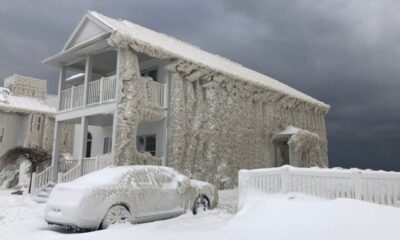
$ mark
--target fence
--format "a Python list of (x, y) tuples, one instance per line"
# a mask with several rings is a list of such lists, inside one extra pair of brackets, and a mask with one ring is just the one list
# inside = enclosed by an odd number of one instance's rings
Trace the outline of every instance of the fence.
[(267, 169), (239, 170), (239, 202), (238, 206), (241, 207), (248, 190), (258, 190), (269, 193), (276, 193), (299, 192), (320, 197), (329, 199), (340, 198), (350, 198), (362, 200), (380, 204), (395, 206), (400, 207), (400, 173), (394, 172), (375, 171), (352, 169), (348, 170), (336, 169), (304, 168), (299, 168), (287, 166)]

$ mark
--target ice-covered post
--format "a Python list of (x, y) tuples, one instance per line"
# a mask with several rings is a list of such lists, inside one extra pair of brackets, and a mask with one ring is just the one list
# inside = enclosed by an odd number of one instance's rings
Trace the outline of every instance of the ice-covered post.
[(249, 186), (248, 185), (249, 175), (249, 171), (245, 169), (241, 169), (243, 170), (239, 170), (238, 177), (238, 194), (239, 192), (238, 201), (238, 209), (239, 209), (243, 206), (248, 190)]
[(362, 191), (361, 178), (360, 180), (361, 175), (361, 171), (356, 170), (352, 172), (353, 183), (354, 189), (354, 195), (355, 199), (362, 200)]
[(81, 176), (83, 171), (83, 159), (86, 155), (87, 141), (88, 123), (88, 118), (84, 116), (81, 117), (80, 142), (80, 146), (79, 159), (80, 171), (79, 176)]
[(96, 156), (95, 160), (95, 164), (94, 169), (95, 171), (99, 169), (99, 165), (100, 157), (98, 156)]
[(36, 189), (35, 190), (36, 184), (36, 178), (37, 174), (36, 171), (32, 173), (32, 177), (30, 189), (30, 193), (34, 193)]
[(285, 165), (285, 166), (282, 167), (281, 172), (282, 170), (281, 175), (281, 192), (283, 193), (287, 193), (288, 191), (288, 177), (289, 167)]

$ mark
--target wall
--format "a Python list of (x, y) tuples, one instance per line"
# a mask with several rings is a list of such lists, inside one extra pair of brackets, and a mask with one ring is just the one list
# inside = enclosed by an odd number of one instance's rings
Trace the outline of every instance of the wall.
[(327, 156), (327, 142), (324, 116), (326, 112), (304, 103), (287, 104), (297, 100), (238, 80), (227, 78), (218, 79), (213, 77), (208, 79), (199, 77), (190, 77), (190, 72), (196, 72), (187, 66), (177, 66), (171, 71), (170, 124), (169, 149), (169, 164), (189, 176), (214, 183), (220, 188), (231, 188), (237, 185), (237, 172), (241, 169), (272, 167), (276, 166), (274, 155), (272, 139), (278, 133), (290, 125), (302, 129), (301, 134), (290, 143), (298, 160), (290, 163), (296, 166), (326, 166), (328, 161)]
[(0, 125), (1, 127), (5, 127), (5, 134), (3, 139), (3, 143), (0, 143), (0, 156), (2, 155), (8, 150), (18, 145), (23, 145), (24, 143), (25, 134), (24, 127), (24, 118), (26, 118), (26, 114), (25, 116), (21, 114), (16, 113), (12, 113), (0, 112)]
[[(94, 157), (99, 155), (103, 155), (103, 151), (104, 139), (106, 137), (112, 137), (112, 126), (101, 127), (99, 126), (88, 126), (88, 132), (91, 133), (92, 137), (92, 142), (91, 157)], [(76, 124), (75, 127), (74, 134), (74, 138), (73, 155), (74, 159), (79, 159), (80, 143), (80, 131), (81, 127), (80, 124)]]

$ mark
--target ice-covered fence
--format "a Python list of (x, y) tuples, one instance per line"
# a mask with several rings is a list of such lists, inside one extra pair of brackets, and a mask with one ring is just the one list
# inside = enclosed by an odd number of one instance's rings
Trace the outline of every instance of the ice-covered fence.
[(340, 198), (351, 198), (387, 205), (400, 207), (400, 173), (396, 172), (391, 172), (351, 169), (333, 169), (311, 168), (299, 168), (287, 166), (265, 169), (243, 170), (239, 170), (239, 208), (242, 204), (248, 190), (258, 190), (269, 193), (276, 193), (299, 192), (329, 199)]

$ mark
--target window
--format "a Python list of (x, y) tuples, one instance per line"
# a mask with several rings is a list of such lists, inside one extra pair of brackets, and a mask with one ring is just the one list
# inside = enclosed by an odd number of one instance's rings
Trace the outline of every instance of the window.
[(155, 81), (157, 81), (157, 77), (158, 73), (157, 74), (157, 69), (149, 69), (145, 70), (141, 72), (141, 76), (146, 77), (150, 77)]
[(41, 127), (41, 121), (42, 119), (40, 115), (37, 119), (37, 131), (40, 131)]
[(155, 156), (156, 152), (156, 135), (151, 135), (147, 136), (141, 136), (137, 137), (137, 150), (140, 152), (148, 152), (152, 155)]
[(0, 127), (0, 143), (2, 143), (4, 138), (5, 130), (5, 128), (4, 127)]
[(112, 138), (110, 137), (106, 137), (104, 138), (103, 149), (103, 154), (106, 154), (111, 152), (112, 150)]
[(85, 157), (88, 158), (92, 157), (91, 156), (92, 142), (92, 134), (88, 132), (87, 134), (87, 138), (86, 153)]

